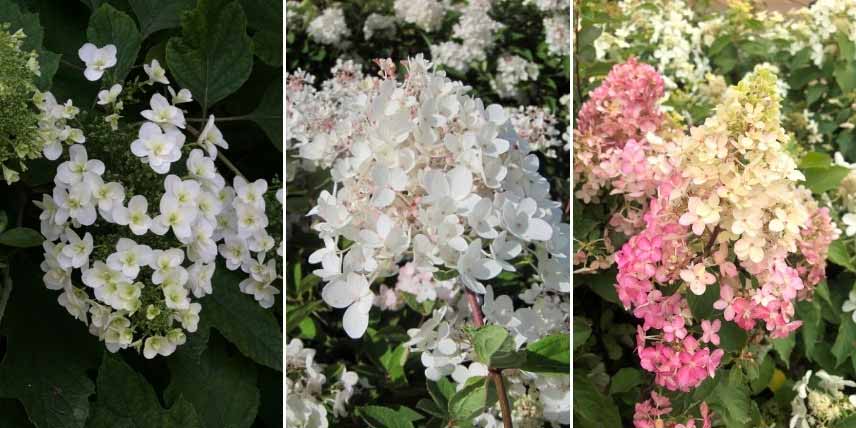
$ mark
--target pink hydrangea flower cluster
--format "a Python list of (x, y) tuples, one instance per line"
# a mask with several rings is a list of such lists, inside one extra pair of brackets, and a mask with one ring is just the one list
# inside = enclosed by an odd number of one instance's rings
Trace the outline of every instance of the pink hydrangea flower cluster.
[(449, 302), (455, 295), (457, 291), (454, 280), (439, 281), (435, 280), (431, 272), (427, 272), (419, 271), (414, 262), (408, 262), (399, 269), (396, 286), (395, 287), (397, 291), (404, 292), (412, 294), (417, 302), (431, 301), (439, 299)]
[(460, 289), (456, 285), (454, 280), (439, 281), (434, 278), (432, 273), (418, 270), (415, 262), (408, 262), (398, 270), (397, 281), (394, 287), (380, 286), (379, 292), (375, 297), (374, 304), (382, 310), (389, 311), (398, 311), (405, 305), (404, 293), (411, 294), (417, 303), (439, 300), (451, 302)]
[(574, 137), (574, 179), (582, 184), (576, 196), (586, 202), (598, 201), (603, 189), (613, 194), (623, 194), (631, 198), (643, 198), (650, 195), (661, 175), (670, 173), (669, 169), (660, 170), (656, 162), (649, 158), (662, 151), (657, 145), (658, 141), (650, 141), (649, 134), (658, 132), (664, 125), (665, 117), (657, 102), (664, 94), (663, 77), (652, 67), (631, 57), (627, 62), (614, 66), (602, 84), (592, 92), (580, 110)]
[(802, 238), (798, 243), (799, 249), (804, 258), (803, 262), (796, 266), (801, 277), (805, 278), (806, 285), (813, 287), (825, 278), (826, 261), (830, 244), (839, 237), (841, 232), (831, 218), (828, 207), (823, 207), (815, 210), (810, 218), (808, 226), (801, 231)]
[(681, 278), (682, 269), (696, 256), (687, 245), (688, 229), (677, 222), (673, 215), (669, 222), (669, 212), (661, 209), (664, 202), (668, 203), (668, 193), (661, 193), (665, 200), (655, 199), (645, 217), (647, 227), (639, 234), (632, 237), (615, 256), (619, 270), (617, 291), (622, 304), (644, 322), (637, 329), (637, 354), (644, 369), (655, 374), (655, 383), (670, 390), (688, 391), (696, 387), (709, 376), (713, 377), (724, 354), (724, 350), (701, 346), (702, 342), (719, 345), (718, 331), (721, 324), (719, 320), (703, 321), (700, 340), (691, 333), (693, 318), (686, 297), (681, 293), (666, 295), (655, 285), (672, 283)]
[(580, 110), (574, 136), (574, 179), (577, 184), (576, 197), (585, 203), (601, 203), (606, 195), (619, 195), (622, 199), (608, 216), (609, 220), (601, 243), (593, 250), (579, 252), (574, 265), (586, 265), (590, 271), (611, 266), (616, 248), (612, 243), (614, 231), (630, 237), (645, 227), (643, 215), (659, 184), (670, 179), (675, 172), (667, 153), (674, 147), (674, 137), (680, 133), (677, 123), (660, 110), (659, 101), (664, 95), (664, 80), (653, 67), (630, 58), (627, 62), (614, 66), (602, 84), (592, 92)]
[(706, 402), (702, 402), (699, 406), (700, 417), (690, 419), (684, 423), (679, 422), (674, 418), (669, 416), (672, 411), (671, 402), (669, 398), (652, 390), (650, 399), (636, 404), (634, 415), (634, 428), (712, 428), (712, 423), (711, 418), (712, 414)]
[[(722, 318), (759, 337), (782, 338), (790, 334), (802, 324), (795, 318), (795, 301), (811, 297), (813, 287), (823, 279), (828, 244), (838, 236), (827, 209), (820, 209), (808, 191), (796, 184), (802, 175), (781, 148), (783, 135), (778, 120), (775, 93), (775, 77), (769, 69), (759, 68), (726, 94), (727, 103), (720, 106), (715, 116), (680, 139), (669, 156), (676, 168), (671, 176), (660, 181), (643, 217), (645, 229), (633, 236), (614, 257), (618, 268), (616, 290), (623, 305), (642, 321), (637, 337), (637, 351), (643, 368), (655, 374), (655, 383), (672, 391), (690, 391), (708, 376), (713, 377), (725, 351), (717, 348)], [(710, 320), (697, 319), (689, 309), (688, 294), (702, 295), (713, 284), (718, 284), (720, 297), (712, 306), (717, 311)], [(700, 143), (717, 149), (708, 154), (701, 151)], [(765, 177), (760, 186), (751, 181), (756, 176)], [(742, 167), (748, 158), (754, 170)], [(721, 165), (718, 171), (707, 163)], [(757, 116), (746, 120), (747, 113)]]

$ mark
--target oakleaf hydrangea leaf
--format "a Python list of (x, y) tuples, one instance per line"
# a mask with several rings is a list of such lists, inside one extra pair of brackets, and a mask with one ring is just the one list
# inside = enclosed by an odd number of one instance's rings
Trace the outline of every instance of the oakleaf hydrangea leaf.
[(226, 270), (219, 266), (213, 277), (213, 289), (217, 291), (201, 301), (203, 311), (200, 318), (209, 320), (210, 324), (245, 355), (258, 363), (280, 371), (282, 370), (282, 354), (283, 346), (282, 329), (272, 312), (260, 307), (251, 297), (241, 293), (238, 286), (240, 275)]
[(168, 42), (166, 52), (167, 64), (180, 85), (189, 89), (193, 94), (195, 99), (206, 109), (236, 91), (249, 78), (252, 68), (252, 42), (246, 31), (246, 18), (243, 10), (238, 2), (223, 0), (200, 0), (195, 10), (184, 15), (182, 19), (182, 36), (173, 38)]
[(183, 12), (193, 7), (194, 3), (192, 0), (173, 0), (165, 2), (160, 0), (129, 0), (129, 3), (135, 14), (140, 25), (140, 29), (144, 38), (162, 29), (174, 28), (180, 26), (180, 19)]
[[(223, 340), (216, 335), (211, 338), (207, 349), (198, 361), (178, 353), (175, 358), (169, 360), (172, 377), (171, 382), (165, 393), (167, 402), (174, 402), (182, 396), (195, 406), (204, 426), (231, 427), (250, 427), (255, 419), (260, 401), (260, 393), (256, 385), (257, 375), (255, 366), (240, 354), (230, 355)], [(223, 401), (222, 397), (230, 397)]]
[(265, 133), (279, 150), (282, 151), (283, 143), (282, 112), (283, 101), (282, 96), (282, 81), (278, 80), (269, 87), (258, 106), (250, 115), (250, 119), (261, 127)]
[[(95, 391), (95, 386), (85, 372), (97, 366), (97, 345), (94, 338), (75, 323), (70, 323), (64, 309), (55, 303), (56, 299), (43, 286), (39, 269), (27, 260), (15, 260), (12, 275), (14, 287), (3, 321), (3, 333), (7, 338), (7, 351), (0, 366), (0, 397), (17, 399), (21, 401), (31, 421), (38, 427), (65, 428), (83, 428), (90, 413), (89, 398)], [(38, 308), (38, 316), (34, 316), (34, 308)]]
[(97, 397), (93, 407), (93, 415), (86, 427), (91, 428), (189, 428), (202, 427), (194, 408), (184, 398), (179, 398), (169, 410), (162, 409), (153, 388), (142, 375), (136, 372), (116, 355), (105, 353), (97, 380), (98, 388)]

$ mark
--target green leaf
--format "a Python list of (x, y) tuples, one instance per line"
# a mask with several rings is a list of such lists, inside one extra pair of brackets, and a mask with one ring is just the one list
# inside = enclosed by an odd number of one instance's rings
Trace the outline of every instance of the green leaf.
[(203, 427), (193, 407), (182, 398), (178, 399), (171, 409), (167, 410), (161, 408), (158, 398), (153, 388), (142, 375), (136, 372), (116, 355), (105, 352), (98, 374), (96, 399), (93, 405), (93, 415), (87, 424), (87, 428), (174, 428)]
[(497, 325), (491, 325), (480, 328), (476, 333), (474, 339), (474, 346), (477, 356), (477, 360), (492, 368), (517, 368), (524, 364), (526, 353), (516, 351), (514, 339), (505, 328)]
[(195, 6), (193, 0), (172, 0), (168, 1), (158, 0), (127, 0), (137, 18), (144, 39), (153, 33), (163, 29), (174, 28), (180, 26), (180, 18), (183, 12)]
[(830, 428), (851, 428), (856, 426), (856, 414), (855, 414), (839, 420), (831, 425)]
[(5, 231), (9, 224), (8, 214), (4, 210), (0, 209), (0, 232), (1, 232)]
[(830, 243), (828, 254), (828, 259), (834, 263), (847, 269), (852, 272), (856, 272), (856, 268), (853, 264), (846, 244), (840, 239), (839, 239)]
[(719, 68), (722, 74), (728, 73), (736, 66), (738, 55), (736, 48), (733, 44), (729, 44), (722, 49), (713, 59), (714, 64)]
[(806, 180), (806, 186), (814, 193), (819, 194), (837, 188), (839, 184), (849, 173), (850, 169), (836, 165), (825, 168), (806, 168), (803, 170)]
[(2, 415), (2, 420), (0, 420), (0, 427), (5, 428), (30, 428), (34, 426), (29, 420), (23, 406), (17, 400), (9, 399), (0, 399), (0, 415)]
[(249, 116), (250, 120), (256, 123), (265, 133), (271, 141), (281, 152), (283, 148), (283, 135), (282, 108), (283, 104), (282, 91), (283, 91), (282, 80), (278, 79), (271, 84), (256, 109)]
[[(6, 352), (0, 365), (0, 397), (17, 399), (21, 402), (31, 421), (38, 427), (65, 428), (83, 428), (90, 413), (89, 397), (95, 392), (95, 386), (87, 374), (87, 370), (94, 369), (98, 366), (98, 351), (104, 347), (96, 338), (88, 333), (85, 326), (73, 320), (67, 312), (56, 303), (56, 293), (46, 289), (41, 280), (42, 275), (34, 257), (20, 257), (11, 264), (12, 281), (14, 285), (2, 324)], [(0, 421), (5, 416), (0, 413)]]
[(457, 278), (458, 274), (457, 270), (451, 269), (445, 270), (439, 269), (433, 273), (433, 278), (437, 281), (445, 281)]
[(790, 335), (786, 337), (779, 339), (773, 339), (771, 340), (773, 347), (787, 367), (789, 367), (789, 362), (791, 353), (795, 345), (795, 335)]
[(621, 368), (611, 379), (609, 390), (609, 395), (613, 395), (619, 393), (627, 392), (631, 390), (635, 387), (643, 384), (643, 375), (640, 370), (632, 368)]
[(709, 55), (713, 56), (717, 54), (728, 45), (731, 43), (731, 35), (723, 35), (716, 38), (709, 48)]
[(282, 31), (283, 17), (283, 2), (280, 0), (241, 0), (241, 3), (247, 15), (248, 26), (257, 30)]
[(733, 367), (730, 376), (725, 376), (723, 372), (719, 373), (717, 377), (719, 381), (715, 389), (707, 399), (708, 405), (722, 418), (727, 428), (749, 428), (751, 423), (750, 408), (751, 398), (749, 389), (742, 377), (739, 367)]
[(316, 301), (305, 305), (300, 306), (292, 305), (286, 305), (286, 335), (299, 326), (300, 322), (308, 317), (322, 305), (321, 301)]
[(816, 349), (816, 345), (823, 323), (821, 319), (820, 306), (817, 301), (803, 301), (796, 304), (796, 312), (798, 319), (802, 320), (803, 324), (798, 331), (799, 334), (802, 338), (803, 346), (806, 354), (812, 359)]
[(841, 32), (836, 32), (835, 37), (839, 50), (840, 58), (847, 62), (852, 62), (856, 57), (856, 47), (849, 39), (845, 33)]
[(806, 91), (806, 103), (809, 105), (813, 104), (816, 101), (821, 98), (822, 95), (827, 91), (827, 87), (824, 85), (814, 85), (809, 87)]
[(448, 405), (449, 401), (456, 391), (456, 386), (446, 378), (442, 377), (437, 382), (427, 381), (426, 383), (429, 394), (437, 405), (442, 409), (448, 409)]
[(281, 31), (272, 31), (264, 30), (256, 32), (253, 36), (253, 43), (254, 53), (265, 63), (273, 67), (282, 67), (282, 57), (283, 39)]
[(426, 316), (431, 314), (435, 305), (435, 300), (425, 300), (419, 303), (415, 295), (407, 292), (402, 292), (401, 294), (407, 306), (417, 312), (421, 314)]
[(833, 159), (827, 153), (815, 152), (810, 152), (805, 155), (799, 162), (799, 168), (827, 168), (833, 164)]
[(731, 321), (723, 321), (719, 334), (722, 348), (727, 351), (737, 352), (743, 349), (747, 341), (748, 337), (747, 333), (733, 322)]
[(570, 369), (570, 335), (566, 334), (549, 335), (528, 345), (526, 355), (526, 362), (520, 369), (532, 372), (553, 373), (568, 373)]
[(357, 414), (368, 424), (373, 428), (413, 428), (413, 421), (422, 419), (423, 418), (410, 409), (404, 406), (400, 406), (397, 410), (387, 407), (370, 405), (357, 408)]
[(99, 6), (107, 0), (81, 0), (81, 2), (92, 10), (94, 11)]
[(394, 348), (388, 350), (381, 356), (380, 360), (387, 374), (392, 382), (396, 382), (404, 379), (404, 366), (407, 361), (409, 354), (409, 348), (402, 343)]
[(308, 339), (314, 339), (317, 334), (317, 327), (315, 321), (311, 318), (306, 317), (298, 324), (299, 332), (298, 337)]
[(214, 334), (209, 342), (208, 347), (198, 360), (186, 355), (177, 355), (169, 360), (171, 381), (165, 392), (166, 403), (176, 403), (182, 396), (195, 408), (203, 426), (235, 428), (252, 426), (256, 416), (260, 401), (260, 393), (256, 384), (257, 372), (254, 364), (239, 354), (235, 353), (229, 354), (225, 342)]
[(284, 419), (283, 395), (285, 391), (282, 374), (266, 367), (259, 367), (259, 386), (261, 394), (261, 401), (257, 420), (262, 422), (257, 426), (274, 427), (279, 426)]
[(856, 89), (856, 63), (850, 61), (846, 62), (840, 62), (836, 63), (833, 74), (842, 92), (849, 92)]
[[(594, 41), (601, 35), (602, 29), (598, 26), (584, 26), (580, 32), (578, 41), (580, 45), (587, 46), (593, 45)], [(531, 61), (531, 58), (528, 59)]]
[(839, 326), (837, 337), (831, 349), (832, 354), (835, 356), (836, 366), (839, 366), (845, 362), (851, 355), (856, 344), (856, 326), (849, 317), (844, 317)]
[(439, 418), (446, 419), (448, 415), (447, 414), (446, 409), (440, 409), (436, 404), (436, 403), (430, 400), (422, 398), (417, 403), (416, 408), (425, 412), (432, 416)]
[(470, 420), (485, 410), (485, 408), (494, 404), (496, 397), (491, 397), (488, 393), (487, 383), (490, 382), (489, 377), (475, 377), (468, 380), (466, 386), (451, 397), (448, 404), (448, 413), (456, 420)]
[(178, 83), (191, 91), (195, 99), (206, 109), (239, 89), (250, 76), (253, 64), (252, 51), (252, 42), (246, 32), (246, 18), (243, 10), (237, 1), (221, 0), (199, 0), (196, 8), (182, 17), (182, 36), (170, 39), (167, 45), (166, 56), (168, 65)]
[(592, 331), (591, 327), (586, 319), (581, 317), (574, 317), (573, 324), (573, 350), (575, 351), (587, 341), (590, 336)]
[(22, 49), (28, 51), (41, 48), (42, 47), (44, 31), (40, 23), (38, 14), (23, 12), (15, 2), (10, 0), (0, 0), (0, 22), (10, 24), (9, 30), (13, 33), (19, 29), (23, 30), (27, 37), (23, 40)]
[(208, 318), (212, 327), (216, 329), (245, 355), (260, 364), (282, 372), (283, 336), (281, 326), (271, 311), (260, 307), (251, 296), (241, 293), (238, 286), (242, 278), (238, 273), (226, 270), (223, 266), (218, 265), (213, 278), (213, 288), (215, 292), (204, 298), (201, 302), (203, 308), (201, 318)]
[[(589, 275), (581, 275), (580, 283), (589, 285), (593, 291), (606, 301), (617, 304), (620, 303), (615, 286), (616, 282), (616, 271), (611, 269), (611, 270), (604, 271)], [(577, 236), (577, 232), (575, 231), (573, 236)]]
[(573, 413), (573, 425), (579, 428), (593, 428), (616, 427), (622, 426), (621, 419), (616, 406), (611, 397), (603, 395), (586, 376), (581, 371), (575, 370), (573, 377), (573, 401), (572, 405)]
[(115, 45), (117, 49), (117, 64), (106, 72), (112, 77), (111, 81), (115, 83), (122, 82), (130, 71), (138, 55), (143, 39), (133, 19), (126, 14), (105, 3), (98, 7), (91, 17), (87, 31), (88, 40), (99, 47), (109, 44)]
[(693, 315), (696, 319), (709, 319), (713, 317), (714, 313), (713, 303), (720, 298), (720, 288), (718, 284), (714, 284), (706, 287), (705, 292), (701, 295), (697, 295), (693, 293), (687, 293), (687, 300)]
[(750, 386), (752, 394), (757, 394), (767, 388), (770, 383), (775, 367), (775, 364), (771, 356), (768, 353), (764, 358), (757, 370), (758, 372), (756, 377), (750, 377)]
[(509, 337), (509, 333), (504, 327), (497, 325), (488, 325), (479, 329), (475, 334), (473, 340), (474, 347), (478, 361), (488, 365), (493, 354), (500, 350), (500, 349)]
[(40, 246), (44, 239), (40, 233), (30, 228), (19, 227), (7, 230), (0, 234), (0, 244), (18, 248), (27, 248)]

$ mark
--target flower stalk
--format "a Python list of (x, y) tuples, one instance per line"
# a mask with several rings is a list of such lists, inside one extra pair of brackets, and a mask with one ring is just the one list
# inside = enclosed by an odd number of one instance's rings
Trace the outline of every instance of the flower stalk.
[[(500, 369), (489, 368), (489, 377), (491, 377), (496, 387), (499, 402), (501, 410), (503, 425), (504, 428), (513, 428), (511, 421), (511, 411), (509, 401)], [(478, 298), (474, 292), (468, 288), (464, 287), (468, 304), (473, 318), (473, 322), (476, 327), (480, 327), (484, 326), (484, 318)]]

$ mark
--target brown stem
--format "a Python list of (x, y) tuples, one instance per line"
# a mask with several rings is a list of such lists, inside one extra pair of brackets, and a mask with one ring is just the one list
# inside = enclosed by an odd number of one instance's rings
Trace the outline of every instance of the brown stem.
[[(496, 387), (502, 415), (503, 428), (513, 428), (511, 420), (511, 412), (508, 398), (501, 372), (499, 369), (489, 368), (489, 375), (493, 380)], [(484, 326), (484, 316), (478, 302), (478, 298), (474, 292), (465, 286), (464, 288), (469, 307), (473, 318), (473, 322), (476, 327), (480, 327)]]
[(704, 253), (702, 254), (708, 254), (711, 249), (718, 235), (721, 231), (722, 229), (718, 226), (716, 226), (712, 233), (710, 238), (704, 249)]

